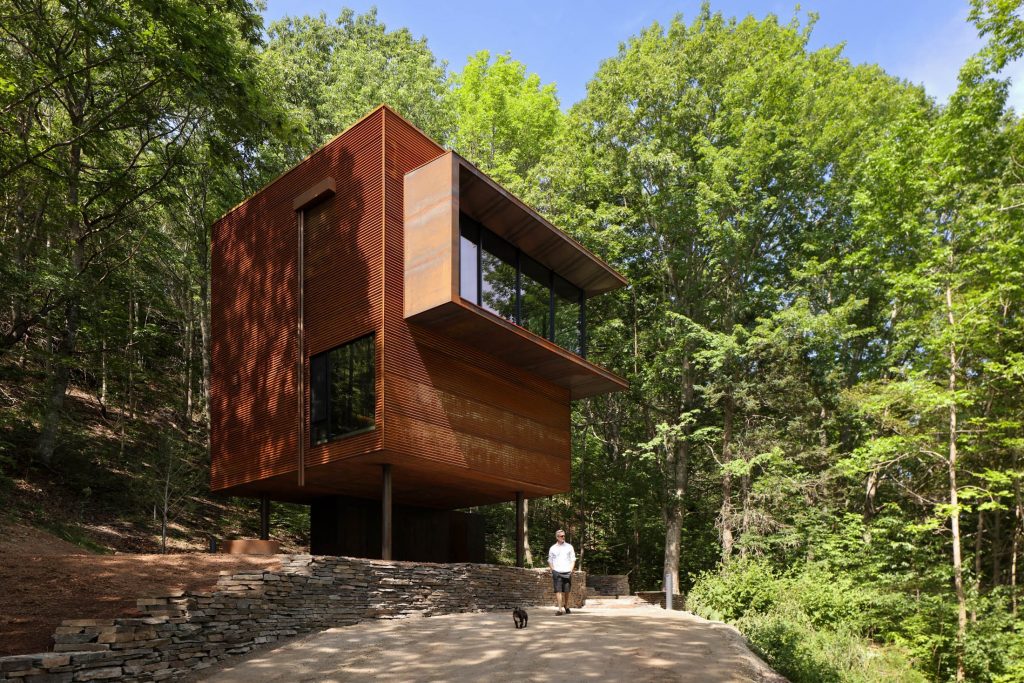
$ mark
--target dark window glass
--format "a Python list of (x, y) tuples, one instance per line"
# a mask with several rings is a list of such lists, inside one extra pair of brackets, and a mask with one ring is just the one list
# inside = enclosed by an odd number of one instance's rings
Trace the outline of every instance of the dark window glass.
[(477, 224), (460, 217), (460, 296), (467, 301), (479, 305), (478, 272), (478, 267), (480, 232)]
[(582, 354), (581, 329), (580, 322), (581, 312), (580, 308), (581, 294), (579, 289), (556, 274), (554, 280), (554, 299), (555, 307), (554, 340), (556, 344), (568, 350), (578, 354)]
[(501, 317), (516, 322), (517, 287), (516, 250), (510, 244), (485, 231), (482, 235), (480, 306)]
[(374, 335), (370, 335), (310, 358), (311, 394), (311, 443), (318, 444), (375, 425), (375, 352)]
[(310, 399), (311, 443), (320, 443), (327, 440), (328, 393), (327, 384), (328, 354), (324, 353), (310, 358)]
[(551, 291), (549, 283), (551, 278), (551, 272), (530, 257), (520, 254), (522, 295), (521, 307), (521, 326), (538, 335), (547, 339), (552, 339), (550, 315), (551, 309)]
[(586, 358), (585, 312), (581, 290), (536, 261), (465, 214), (460, 214), (460, 294), (463, 299), (522, 326), (537, 335), (553, 341), (560, 346)]

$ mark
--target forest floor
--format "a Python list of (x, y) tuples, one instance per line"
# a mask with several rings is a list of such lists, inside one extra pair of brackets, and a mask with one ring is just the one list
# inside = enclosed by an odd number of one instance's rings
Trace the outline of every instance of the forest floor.
[(258, 567), (275, 567), (279, 560), (271, 557), (206, 554), (95, 554), (45, 531), (16, 523), (0, 526), (0, 656), (48, 651), (51, 646), (51, 634), (64, 618), (111, 618), (136, 614), (136, 599), (152, 596), (168, 590), (202, 590), (214, 586), (221, 572), (233, 572)]

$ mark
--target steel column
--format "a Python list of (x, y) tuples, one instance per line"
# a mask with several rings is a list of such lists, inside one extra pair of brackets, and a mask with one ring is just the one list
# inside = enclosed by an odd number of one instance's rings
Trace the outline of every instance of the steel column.
[(382, 532), (382, 559), (387, 560), (392, 560), (392, 473), (390, 464), (384, 464), (382, 467), (383, 478), (382, 479), (382, 524), (381, 528)]
[(525, 549), (524, 545), (525, 537), (525, 500), (523, 492), (519, 491), (516, 494), (516, 567), (524, 567), (525, 563)]
[(269, 540), (270, 518), (270, 512), (271, 506), (269, 496), (264, 494), (260, 498), (260, 540)]

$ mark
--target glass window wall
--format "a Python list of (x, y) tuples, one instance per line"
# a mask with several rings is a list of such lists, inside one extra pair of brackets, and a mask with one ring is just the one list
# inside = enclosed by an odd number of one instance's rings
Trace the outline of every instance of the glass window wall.
[(517, 295), (518, 287), (517, 250), (506, 242), (486, 231), (481, 231), (481, 250), (480, 266), (481, 280), (480, 305), (495, 314), (513, 322), (518, 322), (517, 313)]
[(521, 269), (521, 312), (520, 325), (534, 333), (546, 339), (552, 339), (551, 332), (551, 292), (550, 281), (552, 276), (552, 272), (528, 256), (520, 255)]
[(580, 355), (584, 355), (583, 344), (582, 308), (584, 301), (581, 291), (573, 285), (559, 276), (554, 274), (553, 300), (554, 316), (554, 342), (564, 348)]
[(460, 215), (460, 293), (462, 298), (523, 327), (531, 332), (581, 356), (586, 357), (585, 312), (585, 297), (580, 289), (465, 215)]

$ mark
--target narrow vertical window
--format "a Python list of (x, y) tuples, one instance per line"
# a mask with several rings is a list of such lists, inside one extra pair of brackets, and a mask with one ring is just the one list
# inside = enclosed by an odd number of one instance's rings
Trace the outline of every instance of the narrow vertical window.
[(371, 334), (310, 358), (311, 392), (311, 442), (316, 445), (351, 433), (374, 427), (375, 423), (375, 336)]
[(480, 232), (478, 226), (474, 223), (464, 219), (460, 219), (460, 296), (466, 301), (479, 305), (479, 266)]
[(327, 440), (328, 430), (327, 422), (328, 412), (327, 363), (328, 358), (327, 354), (320, 354), (310, 359), (310, 422), (311, 428), (310, 443), (314, 444), (321, 443)]

